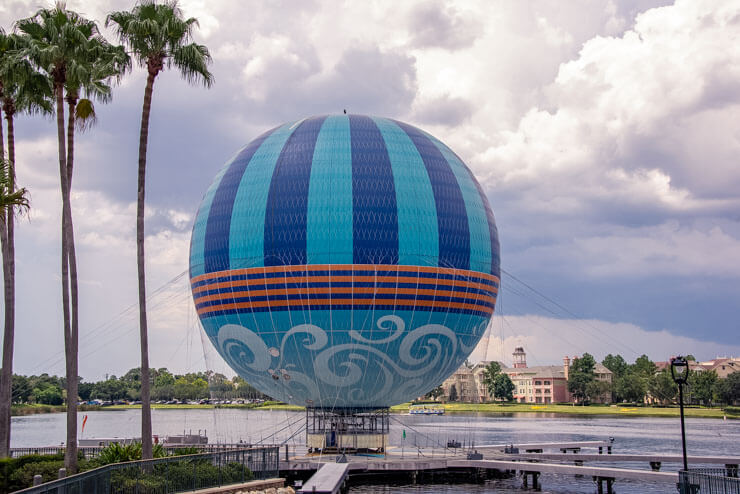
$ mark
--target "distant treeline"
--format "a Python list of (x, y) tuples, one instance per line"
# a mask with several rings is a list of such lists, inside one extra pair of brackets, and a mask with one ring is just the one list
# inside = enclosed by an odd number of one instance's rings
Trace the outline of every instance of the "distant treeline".
[[(598, 383), (599, 391), (611, 393), (613, 402), (623, 402), (648, 403), (666, 405), (676, 403), (678, 398), (678, 388), (671, 376), (670, 368), (661, 369), (645, 355), (637, 358), (634, 364), (628, 364), (622, 356), (608, 354), (601, 363), (613, 373), (612, 383)], [(712, 406), (719, 403), (732, 405), (740, 400), (740, 372), (734, 372), (721, 379), (714, 370), (690, 370), (685, 400), (689, 404)], [(573, 386), (587, 398), (589, 394), (589, 386), (593, 386), (595, 381), (584, 380), (577, 365), (576, 372), (571, 372), (568, 389), (573, 393)], [(685, 358), (696, 368), (696, 361), (691, 354)]]
[[(166, 368), (150, 369), (152, 401), (175, 400), (179, 401), (209, 399), (227, 400), (240, 399), (270, 399), (260, 392), (238, 376), (230, 379), (222, 374), (209, 371), (183, 374), (173, 374)], [(36, 404), (61, 405), (65, 400), (66, 382), (64, 378), (45, 374), (26, 376), (14, 374), (12, 382), (12, 400), (14, 404)], [(123, 400), (128, 401), (135, 401), (140, 399), (141, 377), (140, 368), (134, 368), (119, 378), (113, 375), (104, 380), (93, 382), (86, 382), (80, 379), (78, 401), (102, 400), (109, 401)]]

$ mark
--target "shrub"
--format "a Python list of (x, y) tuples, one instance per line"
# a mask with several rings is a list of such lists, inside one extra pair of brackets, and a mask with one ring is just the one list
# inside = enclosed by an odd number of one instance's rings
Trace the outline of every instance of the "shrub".
[[(122, 445), (118, 443), (112, 443), (102, 449), (96, 457), (91, 460), (94, 465), (101, 466), (113, 463), (117, 463), (140, 460), (142, 459), (142, 446), (140, 442)], [(153, 458), (159, 458), (167, 456), (167, 452), (161, 444), (155, 444), (153, 447)]]
[(34, 476), (38, 474), (42, 476), (44, 482), (48, 482), (57, 479), (59, 470), (64, 466), (63, 460), (52, 460), (50, 461), (43, 461), (26, 463), (11, 473), (8, 479), (8, 487), (10, 492), (32, 486)]
[[(4, 458), (0, 459), (0, 492), (10, 492), (32, 486), (33, 475), (37, 473), (44, 475), (44, 470), (53, 471), (53, 479), (57, 478), (59, 468), (63, 467), (64, 453), (60, 453), (53, 455), (28, 455), (16, 458)], [(29, 472), (31, 477), (26, 483), (24, 479), (27, 479)], [(32, 466), (38, 464), (45, 464), (41, 466)], [(26, 473), (17, 473), (21, 470)], [(51, 465), (56, 465), (55, 470)]]

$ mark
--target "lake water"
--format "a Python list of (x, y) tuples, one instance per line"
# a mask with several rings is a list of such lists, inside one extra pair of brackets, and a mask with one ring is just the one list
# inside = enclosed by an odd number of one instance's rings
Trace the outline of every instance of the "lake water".
[[(522, 414), (492, 415), (471, 413), (430, 416), (391, 414), (390, 444), (411, 456), (417, 456), (416, 445), (426, 448), (435, 448), (451, 439), (473, 445), (512, 443), (602, 440), (614, 437), (614, 453), (652, 453), (681, 454), (679, 419), (672, 418), (589, 416), (569, 416), (549, 414)], [(153, 433), (163, 436), (188, 432), (206, 431), (210, 442), (287, 443), (302, 446), (305, 439), (302, 429), (306, 414), (298, 412), (232, 409), (153, 409)], [(740, 456), (740, 420), (686, 419), (688, 455), (717, 455)], [(27, 447), (60, 444), (65, 440), (65, 414), (47, 414), (12, 418), (11, 447)], [(382, 493), (412, 493), (423, 494), (457, 492), (518, 492), (522, 481), (514, 478), (487, 481), (483, 484), (421, 485), (376, 485), (352, 486), (350, 492), (357, 494)], [(89, 417), (82, 437), (132, 437), (140, 435), (140, 410), (122, 410), (80, 413), (80, 427), (84, 415)], [(542, 492), (561, 493), (592, 493), (597, 489), (591, 479), (569, 476), (541, 475)], [(651, 493), (666, 492), (666, 485), (638, 484), (617, 480), (616, 493)], [(648, 469), (648, 464), (621, 463), (621, 467)], [(676, 471), (679, 464), (664, 464), (661, 471)], [(407, 439), (402, 439), (404, 429)]]

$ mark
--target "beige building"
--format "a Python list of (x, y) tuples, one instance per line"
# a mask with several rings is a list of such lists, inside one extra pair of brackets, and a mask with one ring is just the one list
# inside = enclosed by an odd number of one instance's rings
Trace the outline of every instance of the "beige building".
[[(502, 372), (509, 376), (515, 386), (513, 394), (515, 401), (522, 403), (545, 404), (567, 402), (571, 401), (571, 396), (567, 389), (568, 374), (572, 361), (570, 357), (564, 357), (562, 366), (542, 366), (528, 367), (526, 361), (526, 354), (523, 347), (517, 347), (513, 353), (513, 367), (506, 367), (501, 363)], [(458, 401), (477, 403), (493, 401), (484, 382), (484, 371), (491, 361), (483, 361), (471, 366), (463, 365), (441, 385), (446, 399), (450, 399), (450, 390), (454, 384)], [(597, 380), (612, 383), (612, 372), (598, 362), (594, 370)], [(592, 400), (596, 402), (608, 402), (611, 398), (608, 393)]]
[(740, 358), (717, 357), (717, 358), (704, 362), (699, 362), (699, 365), (708, 371), (716, 371), (718, 378), (726, 378), (731, 373), (740, 371)]

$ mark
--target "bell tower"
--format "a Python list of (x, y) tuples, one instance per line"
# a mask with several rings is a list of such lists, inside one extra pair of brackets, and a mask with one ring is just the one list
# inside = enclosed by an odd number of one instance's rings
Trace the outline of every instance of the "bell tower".
[(523, 347), (515, 347), (513, 354), (513, 368), (527, 368), (526, 359), (526, 354)]

